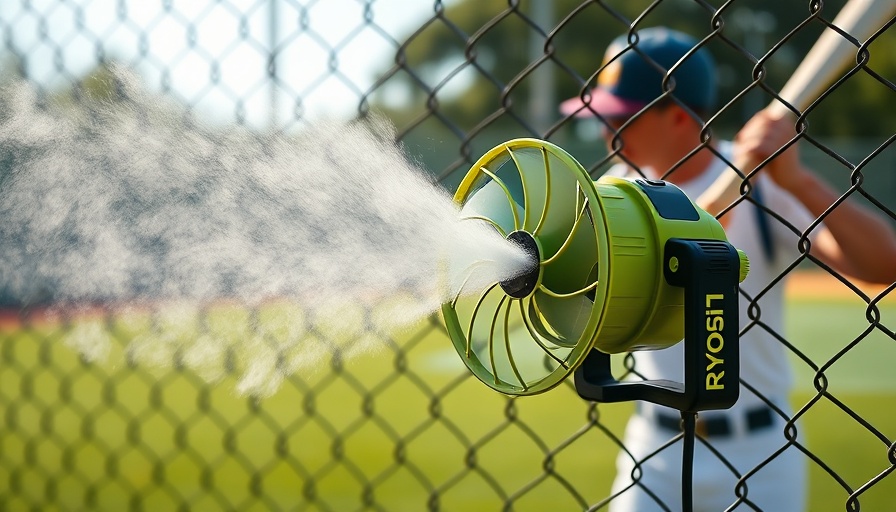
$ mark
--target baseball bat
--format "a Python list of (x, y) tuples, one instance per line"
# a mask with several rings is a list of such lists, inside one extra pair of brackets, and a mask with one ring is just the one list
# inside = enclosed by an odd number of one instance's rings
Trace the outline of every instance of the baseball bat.
[[(839, 76), (841, 72), (857, 55), (858, 49), (849, 41), (832, 29), (826, 28), (780, 91), (779, 96), (799, 111), (803, 110), (819, 97)], [(896, 3), (892, 0), (849, 0), (834, 19), (833, 24), (863, 43), (880, 28), (886, 20), (896, 9)], [(696, 203), (713, 215), (717, 215), (740, 197), (742, 179), (738, 173), (732, 170), (723, 174), (697, 199)], [(767, 107), (776, 118), (788, 115), (792, 111), (783, 103), (774, 98)], [(737, 169), (746, 174), (762, 162), (738, 158), (734, 162)]]

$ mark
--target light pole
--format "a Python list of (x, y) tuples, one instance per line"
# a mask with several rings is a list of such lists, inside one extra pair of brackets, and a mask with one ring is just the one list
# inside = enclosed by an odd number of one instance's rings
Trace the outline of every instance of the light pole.
[[(732, 11), (733, 23), (743, 35), (744, 48), (757, 60), (761, 59), (767, 52), (766, 43), (766, 36), (775, 30), (776, 22), (774, 15), (766, 11), (755, 11), (751, 9), (742, 7)], [(757, 94), (748, 94), (744, 102), (744, 120), (750, 118), (763, 107), (763, 99)]]

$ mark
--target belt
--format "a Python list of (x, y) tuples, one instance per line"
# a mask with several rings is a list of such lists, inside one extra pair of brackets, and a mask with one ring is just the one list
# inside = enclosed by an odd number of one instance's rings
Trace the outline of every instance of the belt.
[[(727, 416), (714, 416), (706, 419), (698, 418), (696, 422), (696, 433), (704, 437), (726, 437), (732, 435), (736, 432), (732, 422), (735, 418)], [(751, 433), (770, 427), (774, 424), (774, 416), (771, 408), (765, 405), (747, 410), (745, 414), (745, 422), (746, 432)], [(655, 416), (657, 424), (664, 429), (677, 432), (681, 431), (681, 418), (658, 411)]]

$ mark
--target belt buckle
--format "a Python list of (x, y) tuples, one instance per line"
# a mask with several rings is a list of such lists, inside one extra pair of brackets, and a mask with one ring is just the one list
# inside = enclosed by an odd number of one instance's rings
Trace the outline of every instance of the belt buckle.
[(699, 436), (704, 438), (708, 438), (708, 429), (706, 420), (702, 420), (698, 418), (695, 423), (695, 433)]

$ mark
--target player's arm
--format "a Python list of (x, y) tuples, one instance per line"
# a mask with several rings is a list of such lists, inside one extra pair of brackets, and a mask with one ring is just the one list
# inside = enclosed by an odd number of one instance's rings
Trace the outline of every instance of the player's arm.
[[(869, 282), (888, 284), (896, 282), (896, 232), (888, 221), (852, 200), (846, 200), (835, 207), (824, 219), (824, 227), (812, 244), (811, 253), (839, 272)], [(797, 149), (794, 145), (771, 161), (767, 167), (770, 177), (783, 189), (799, 200), (813, 216), (818, 217), (840, 198), (840, 194), (800, 162)], [(762, 111), (752, 118), (738, 134), (736, 140), (736, 151), (747, 153), (752, 161), (762, 161), (789, 142), (795, 136), (793, 119), (774, 118), (767, 111)]]

